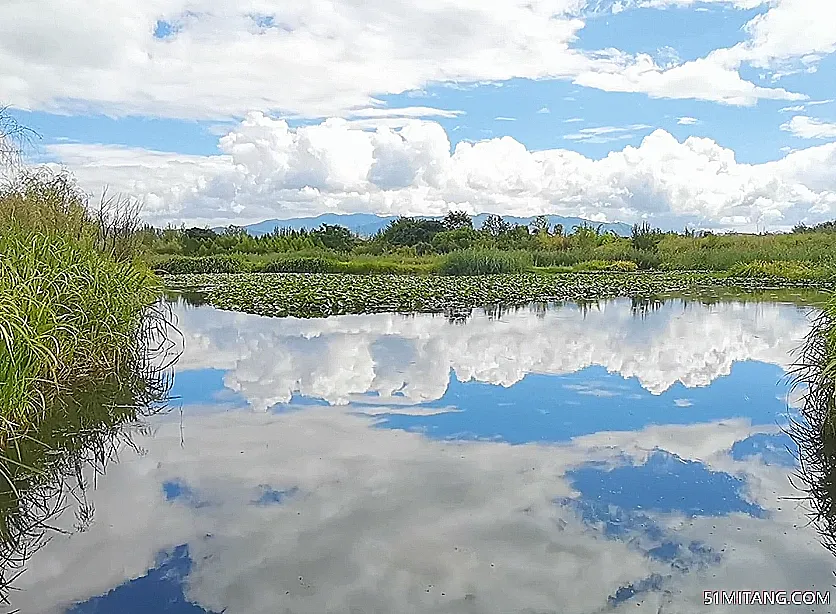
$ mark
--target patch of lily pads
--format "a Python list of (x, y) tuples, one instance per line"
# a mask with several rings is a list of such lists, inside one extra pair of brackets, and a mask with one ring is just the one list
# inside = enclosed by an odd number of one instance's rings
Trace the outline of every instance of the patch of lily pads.
[(337, 315), (387, 312), (414, 313), (418, 312), (465, 313), (476, 307), (513, 306), (537, 302), (575, 301), (585, 302), (618, 297), (640, 298), (689, 297), (701, 300), (769, 291), (791, 293), (798, 298), (792, 301), (811, 304), (816, 291), (829, 289), (825, 284), (776, 278), (738, 278), (708, 273), (615, 273), (514, 274), (475, 276), (358, 275), (336, 274), (223, 274), (179, 275), (166, 277), (166, 285), (173, 290), (200, 291), (209, 303), (217, 308), (267, 316), (313, 318)]

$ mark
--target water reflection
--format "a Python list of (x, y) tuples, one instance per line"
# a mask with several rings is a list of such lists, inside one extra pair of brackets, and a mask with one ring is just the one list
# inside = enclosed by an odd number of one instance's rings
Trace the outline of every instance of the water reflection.
[(141, 334), (144, 346), (120, 356), (115, 370), (94, 381), (89, 378), (69, 383), (61, 388), (46, 386), (41, 390), (43, 405), (38, 419), (4, 429), (0, 454), (0, 602), (8, 606), (8, 593), (15, 589), (31, 555), (46, 544), (55, 531), (50, 522), (61, 513), (68, 500), (72, 501), (74, 523), (63, 528), (67, 535), (86, 529), (94, 518), (94, 505), (88, 497), (90, 486), (116, 456), (119, 449), (132, 445), (132, 435), (144, 433), (144, 419), (163, 409), (172, 380), (171, 361), (166, 357), (172, 349), (168, 340), (171, 333), (169, 314), (166, 309), (155, 307), (148, 312)]
[(675, 613), (732, 611), (735, 606), (703, 606), (703, 590), (829, 589), (833, 562), (791, 497), (792, 457), (785, 454), (789, 353), (810, 329), (805, 310), (787, 304), (660, 304), (637, 316), (630, 301), (611, 301), (585, 310), (571, 305), (475, 316), (453, 326), (445, 317), (377, 315), (308, 320), (274, 319), (182, 306), (178, 310), (186, 345), (173, 392), (181, 396), (184, 414), (158, 418), (153, 435), (141, 440), (145, 455), (125, 455), (99, 483), (95, 494), (96, 520), (86, 533), (56, 538), (33, 558), (16, 599), (26, 612), (294, 612), (562, 612), (643, 611)]

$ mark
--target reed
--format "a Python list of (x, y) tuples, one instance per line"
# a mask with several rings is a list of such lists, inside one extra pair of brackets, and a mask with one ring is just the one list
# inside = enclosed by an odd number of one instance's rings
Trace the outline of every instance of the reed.
[(821, 535), (823, 544), (836, 555), (836, 295), (833, 295), (814, 321), (793, 369), (793, 388), (800, 391), (799, 418), (791, 421), (788, 430), (798, 449), (798, 469), (793, 483), (802, 493), (801, 498), (806, 503), (811, 521)]
[(521, 273), (532, 269), (534, 262), (530, 253), (521, 251), (504, 251), (492, 249), (466, 249), (468, 250), (455, 251), (446, 255), (438, 267), (438, 272), (443, 275), (483, 275)]

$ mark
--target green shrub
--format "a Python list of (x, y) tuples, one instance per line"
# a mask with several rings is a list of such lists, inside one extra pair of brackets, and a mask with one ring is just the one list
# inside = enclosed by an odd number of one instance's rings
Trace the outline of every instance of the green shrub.
[(810, 262), (796, 261), (755, 261), (748, 263), (735, 265), (729, 271), (729, 275), (737, 277), (772, 277), (795, 280), (823, 280), (833, 278), (836, 273), (836, 269)]
[(344, 272), (344, 264), (336, 260), (322, 257), (292, 257), (290, 258), (283, 258), (275, 260), (261, 267), (259, 272), (268, 273), (333, 273)]
[(497, 274), (520, 273), (530, 270), (534, 265), (531, 254), (527, 252), (513, 251), (505, 251), (486, 249), (471, 249), (448, 253), (438, 266), (438, 272), (443, 275), (478, 275)]
[(583, 271), (606, 271), (629, 272), (638, 270), (638, 266), (635, 262), (629, 261), (612, 261), (594, 260), (580, 263), (574, 267), (574, 270)]
[(213, 273), (237, 273), (248, 272), (249, 268), (244, 261), (233, 256), (222, 255), (196, 257), (186, 256), (175, 256), (155, 263), (154, 267), (156, 271), (166, 274), (190, 274)]

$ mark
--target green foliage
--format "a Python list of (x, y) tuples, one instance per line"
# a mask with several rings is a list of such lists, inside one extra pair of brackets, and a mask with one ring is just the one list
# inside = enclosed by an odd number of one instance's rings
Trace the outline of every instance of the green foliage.
[(492, 214), (487, 216), (480, 230), (493, 238), (497, 238), (510, 231), (512, 226), (499, 215)]
[(582, 262), (573, 267), (576, 271), (610, 271), (629, 272), (638, 270), (638, 267), (636, 263), (631, 261), (613, 261), (594, 260), (590, 261)]
[(514, 252), (484, 249), (470, 249), (450, 253), (443, 259), (438, 268), (438, 272), (443, 275), (480, 275), (518, 273), (530, 270), (533, 266), (533, 261), (529, 252)]
[(327, 249), (340, 252), (349, 252), (356, 243), (356, 239), (349, 229), (336, 225), (322, 224), (319, 229), (312, 233), (313, 239), (320, 241), (323, 246)]
[(154, 266), (155, 270), (164, 274), (188, 274), (211, 273), (235, 273), (246, 272), (251, 269), (240, 259), (230, 255), (196, 256), (174, 256), (158, 262)]
[(469, 214), (463, 211), (450, 211), (444, 216), (443, 225), (447, 231), (451, 231), (469, 229), (473, 228), (472, 220)]
[(448, 230), (437, 233), (432, 240), (432, 248), (439, 253), (447, 253), (452, 251), (468, 249), (473, 247), (477, 244), (479, 237), (478, 232), (469, 227), (465, 227), (452, 230)]
[[(118, 261), (111, 254), (100, 250), (93, 239), (67, 235), (56, 228), (50, 231), (28, 228), (16, 219), (0, 230), (0, 413), (7, 422), (4, 428), (25, 429), (28, 422), (36, 422), (46, 402), (68, 388), (84, 381), (92, 381), (117, 369), (127, 356), (145, 350), (139, 345), (144, 311), (158, 296), (158, 284), (149, 269), (136, 261)], [(5, 446), (4, 430), (0, 428), (0, 450)]]
[(632, 228), (632, 235), (631, 239), (633, 248), (638, 251), (643, 252), (656, 252), (658, 248), (659, 243), (665, 234), (660, 229), (652, 228), (646, 221), (640, 225), (636, 223)]
[[(390, 271), (427, 272), (440, 255), (472, 250), (496, 250), (504, 252), (526, 252), (533, 266), (538, 268), (573, 267), (590, 261), (633, 262), (639, 270), (696, 271), (728, 272), (734, 267), (758, 261), (792, 261), (805, 262), (836, 270), (836, 244), (827, 224), (789, 234), (761, 235), (736, 234), (720, 235), (686, 229), (680, 234), (653, 228), (647, 223), (635, 225), (629, 238), (602, 231), (602, 225), (581, 224), (567, 234), (557, 227), (550, 232), (546, 216), (537, 217), (530, 226), (510, 225), (499, 215), (489, 215), (480, 230), (474, 230), (469, 214), (451, 210), (442, 221), (400, 217), (373, 238), (363, 238), (340, 226), (324, 225), (315, 230), (296, 230), (280, 229), (269, 235), (254, 237), (234, 226), (220, 232), (203, 229), (146, 229), (141, 233), (143, 246), (153, 254), (149, 259), (158, 269), (169, 273), (279, 270), (287, 264), (266, 269), (268, 262), (297, 257), (323, 258), (340, 264), (330, 263), (326, 269), (336, 271)], [(231, 261), (162, 259), (162, 255), (202, 257), (222, 255), (239, 257), (240, 265)], [(369, 258), (381, 259), (381, 264), (369, 265)], [(411, 260), (408, 267), (394, 266), (406, 260)], [(354, 264), (357, 259), (364, 260), (364, 265)]]
[(436, 234), (446, 229), (443, 222), (436, 220), (429, 220), (406, 217), (400, 217), (389, 224), (380, 235), (380, 240), (396, 246), (414, 246), (420, 243), (431, 243)]
[(288, 258), (282, 258), (271, 262), (262, 267), (259, 271), (267, 273), (331, 273), (342, 272), (341, 262), (323, 257), (292, 257)]
[(750, 263), (733, 265), (729, 271), (729, 275), (733, 276), (758, 278), (771, 277), (794, 280), (828, 280), (836, 277), (836, 270), (810, 262), (790, 261), (755, 261)]

